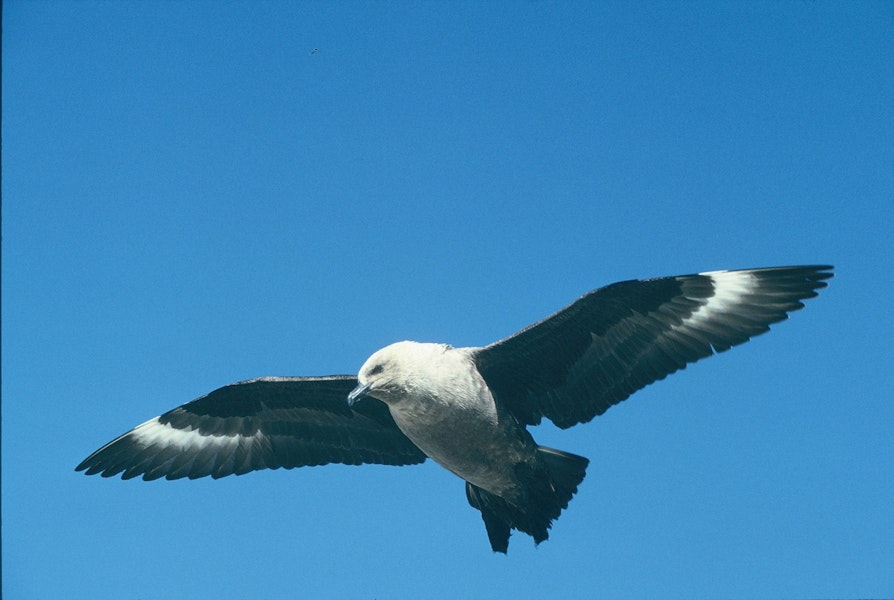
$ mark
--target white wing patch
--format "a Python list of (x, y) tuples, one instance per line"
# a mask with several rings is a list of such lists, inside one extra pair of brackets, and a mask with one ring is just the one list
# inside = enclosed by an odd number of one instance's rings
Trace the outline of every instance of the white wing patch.
[(270, 445), (267, 436), (259, 431), (253, 436), (241, 435), (203, 435), (196, 429), (177, 429), (168, 424), (162, 424), (157, 417), (142, 424), (109, 445), (128, 440), (140, 449), (136, 455), (142, 457), (125, 469), (124, 479), (145, 472), (148, 480), (163, 476), (169, 479), (184, 477), (192, 478), (210, 475), (217, 477), (234, 473), (239, 474), (265, 466), (254, 464), (260, 457), (257, 452)]
[(194, 429), (177, 429), (168, 424), (160, 424), (158, 416), (134, 428), (130, 434), (138, 444), (144, 447), (148, 447), (154, 444), (161, 447), (175, 447), (179, 450), (191, 449), (198, 450), (210, 446), (228, 446), (247, 436), (203, 435)]
[(724, 314), (735, 312), (736, 307), (741, 305), (748, 294), (754, 291), (756, 278), (750, 271), (713, 271), (699, 274), (711, 278), (714, 286), (714, 295), (706, 300), (702, 306), (683, 321), (676, 329), (680, 327), (693, 327), (698, 328), (699, 324), (706, 323)]

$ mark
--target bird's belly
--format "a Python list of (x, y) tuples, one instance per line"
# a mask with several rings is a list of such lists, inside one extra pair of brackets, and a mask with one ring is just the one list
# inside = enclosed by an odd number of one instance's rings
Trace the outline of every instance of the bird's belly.
[(417, 414), (408, 414), (392, 409), (392, 415), (400, 430), (429, 457), (440, 465), (461, 478), (487, 491), (509, 499), (519, 493), (515, 472), (515, 466), (533, 452), (516, 436), (509, 435), (506, 429), (494, 418), (484, 418), (473, 411), (458, 411), (454, 408), (442, 419), (430, 411), (422, 418)]

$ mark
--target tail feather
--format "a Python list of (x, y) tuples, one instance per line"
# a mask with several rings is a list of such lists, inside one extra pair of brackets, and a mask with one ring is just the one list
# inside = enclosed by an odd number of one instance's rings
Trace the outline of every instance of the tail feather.
[(519, 506), (466, 481), (466, 491), (469, 504), (480, 511), (485, 525), (492, 548), (496, 552), (507, 553), (511, 528), (533, 536), (536, 545), (548, 538), (548, 530), (554, 521), (567, 506), (585, 475), (585, 471), (589, 461), (583, 457), (542, 446), (537, 448), (542, 467), (536, 469), (524, 464), (519, 464), (517, 476), (525, 487), (524, 506)]
[(470, 505), (480, 511), (484, 522), (490, 543), (494, 552), (507, 553), (511, 526), (511, 522), (500, 514), (505, 512), (506, 502), (501, 498), (489, 493), (466, 481), (466, 494)]

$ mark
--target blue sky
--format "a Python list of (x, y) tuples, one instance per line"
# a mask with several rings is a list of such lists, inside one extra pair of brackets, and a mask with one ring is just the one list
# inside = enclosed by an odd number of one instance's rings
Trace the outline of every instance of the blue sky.
[[(891, 298), (894, 293), (894, 10), (890, 3), (559, 3), (3, 2), (2, 439), (3, 598), (313, 597), (317, 598), (598, 597), (887, 597), (894, 593), (894, 435)], [(836, 277), (817, 299), (769, 334), (649, 387), (594, 421), (566, 431), (541, 425), (536, 440), (592, 459), (583, 487), (542, 545), (516, 534), (506, 556), (492, 554), (479, 515), (466, 504), (462, 482), (432, 463), (406, 468), (333, 466), (209, 480), (146, 483), (86, 477), (72, 470), (88, 453), (139, 423), (227, 383), (258, 376), (354, 373), (373, 350), (400, 339), (483, 346), (556, 311), (586, 291), (618, 280), (720, 269), (819, 262), (836, 264)]]

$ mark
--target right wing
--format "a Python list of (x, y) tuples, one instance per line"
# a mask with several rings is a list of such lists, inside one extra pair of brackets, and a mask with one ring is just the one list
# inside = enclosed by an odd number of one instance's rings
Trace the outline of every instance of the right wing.
[(121, 473), (124, 480), (140, 476), (145, 480), (189, 478), (193, 479), (210, 475), (214, 478), (264, 469), (290, 468), (338, 463), (357, 465), (366, 463), (401, 465), (421, 463), (427, 458), (396, 426), (386, 405), (371, 398), (349, 407), (345, 397), (358, 384), (355, 376), (331, 376), (327, 377), (266, 377), (227, 385), (144, 423), (100, 448), (77, 466), (75, 470), (110, 478)]

